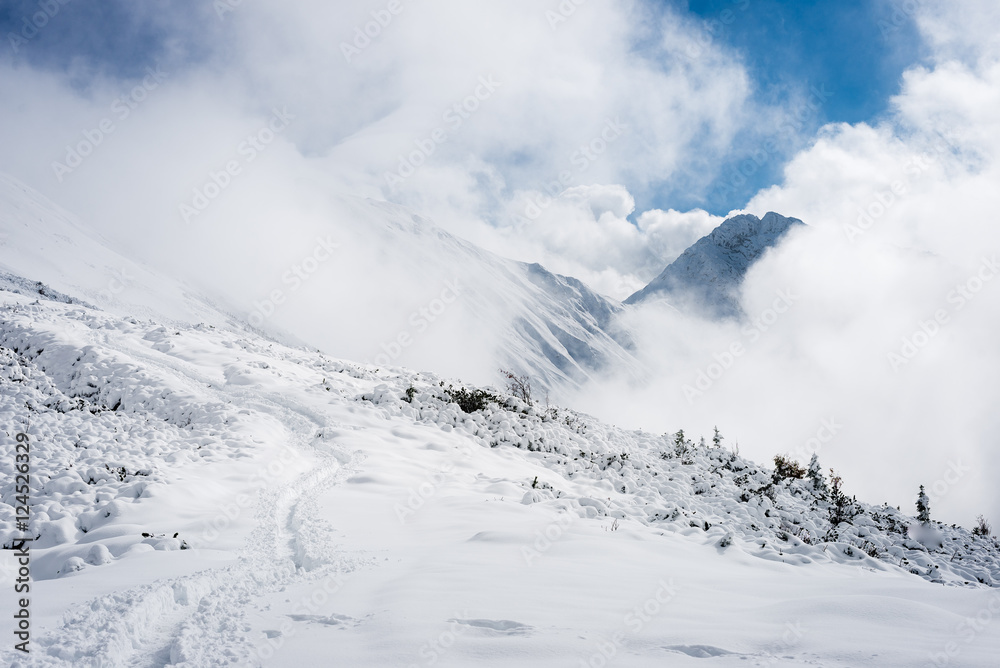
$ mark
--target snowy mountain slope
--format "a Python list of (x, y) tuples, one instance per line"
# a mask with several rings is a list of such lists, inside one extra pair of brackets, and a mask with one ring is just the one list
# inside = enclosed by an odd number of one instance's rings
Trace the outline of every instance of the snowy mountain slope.
[(0, 173), (0, 273), (26, 278), (30, 282), (40, 281), (51, 288), (116, 313), (193, 323), (204, 322), (219, 324), (228, 319), (205, 303), (189, 288), (113, 250), (111, 244), (75, 217), (36, 191), (10, 176)]
[[(455, 339), (446, 349), (474, 349), (479, 356), (493, 360), (492, 371), (498, 366), (531, 376), (537, 387), (543, 390), (564, 385), (578, 386), (610, 366), (635, 377), (643, 373), (630, 351), (632, 344), (630, 336), (616, 326), (615, 317), (623, 308), (618, 302), (597, 294), (577, 279), (553, 274), (539, 265), (505, 259), (445, 232), (430, 221), (396, 205), (367, 199), (348, 202), (355, 226), (367, 230), (371, 245), (380, 248), (380, 263), (404, 270), (412, 282), (428, 285), (458, 285), (458, 297), (445, 316), (455, 315), (467, 324), (461, 333), (445, 333)], [(409, 362), (405, 351), (399, 356), (389, 360), (398, 363)], [(369, 360), (377, 363), (378, 354)]]
[[(992, 666), (1000, 637), (968, 623), (999, 599), (1000, 544), (955, 527), (936, 526), (942, 545), (908, 536), (913, 519), (891, 508), (861, 504), (857, 518), (832, 527), (827, 503), (804, 480), (775, 480), (772, 472), (722, 448), (700, 448), (681, 438), (620, 430), (570, 410), (526, 405), (511, 396), (491, 396), (429, 374), (356, 365), (212, 326), (172, 327), (113, 315), (75, 304), (0, 291), (0, 468), (0, 530), (7, 545), (21, 535), (14, 526), (13, 455), (16, 431), (26, 430), (32, 446), (31, 490), (34, 651), (29, 660), (4, 646), (3, 665), (60, 666), (206, 665), (539, 666), (559, 665), (718, 666), (914, 666), (949, 651), (956, 665)], [(3, 550), (0, 570), (11, 573), (11, 550)], [(0, 632), (10, 638), (11, 615), (4, 614)]]
[[(540, 391), (562, 385), (578, 386), (610, 365), (629, 375), (642, 373), (630, 352), (630, 337), (616, 328), (613, 320), (621, 305), (594, 292), (578, 280), (553, 274), (540, 266), (507, 260), (459, 239), (400, 207), (368, 200), (348, 199), (340, 203), (348, 212), (348, 235), (358, 234), (351, 251), (362, 256), (367, 248), (379, 249), (363, 271), (389, 271), (409, 283), (403, 293), (416, 286), (438, 291), (451, 285), (458, 297), (443, 318), (461, 323), (452, 329), (429, 327), (441, 313), (419, 318), (407, 312), (429, 307), (427, 303), (406, 303), (390, 286), (376, 286), (382, 293), (361, 293), (357, 273), (317, 272), (308, 285), (324, 300), (321, 314), (307, 298), (298, 302), (305, 312), (300, 320), (281, 318), (295, 307), (286, 306), (277, 317), (237, 316), (244, 296), (193, 288), (122, 256), (78, 219), (11, 177), (0, 175), (0, 272), (27, 278), (26, 290), (36, 281), (117, 314), (180, 322), (259, 327), (273, 338), (295, 345), (305, 341), (328, 350), (349, 349), (365, 360), (432, 364), (440, 361), (441, 351), (454, 358), (463, 349), (467, 358), (483, 360), (480, 366), (495, 378), (497, 366), (531, 376)], [(368, 312), (400, 313), (400, 322), (384, 329), (384, 340), (373, 340), (367, 330), (357, 346), (345, 345), (346, 331), (332, 322), (332, 314), (358, 311), (355, 297), (366, 303)], [(417, 335), (427, 328), (431, 332), (410, 349), (394, 342), (402, 331)], [(421, 355), (421, 346), (432, 340), (441, 340), (433, 355)], [(340, 256), (331, 265), (344, 263)]]
[(685, 303), (713, 317), (735, 317), (741, 313), (737, 291), (750, 266), (760, 258), (766, 250), (777, 244), (791, 228), (804, 224), (798, 219), (785, 217), (769, 211), (762, 219), (749, 214), (735, 216), (726, 220), (717, 228), (686, 250), (657, 277), (645, 287), (625, 300), (625, 304), (636, 304), (655, 299), (665, 299), (676, 304)]

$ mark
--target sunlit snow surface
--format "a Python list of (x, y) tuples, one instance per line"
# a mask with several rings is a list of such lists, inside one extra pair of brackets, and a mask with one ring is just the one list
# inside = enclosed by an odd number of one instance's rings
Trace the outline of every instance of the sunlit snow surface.
[[(5, 544), (21, 534), (14, 530), (13, 456), (16, 431), (27, 430), (32, 442), (33, 634), (30, 660), (4, 646), (0, 664), (54, 666), (471, 666), (903, 666), (936, 665), (992, 666), (1000, 652), (1000, 550), (994, 541), (940, 525), (943, 547), (929, 550), (907, 536), (912, 520), (892, 508), (870, 506), (832, 542), (820, 541), (829, 528), (826, 510), (802, 481), (780, 483), (773, 502), (758, 491), (772, 474), (720, 447), (677, 452), (670, 437), (620, 430), (564, 408), (529, 407), (512, 399), (466, 414), (445, 393), (461, 382), (402, 370), (364, 367), (212, 326), (172, 327), (21, 292), (0, 291), (0, 466), (3, 470), (0, 527)], [(13, 582), (11, 551), (3, 551), (3, 578)], [(0, 636), (12, 639), (12, 615), (3, 612)], [(9, 586), (2, 609), (15, 605)]]

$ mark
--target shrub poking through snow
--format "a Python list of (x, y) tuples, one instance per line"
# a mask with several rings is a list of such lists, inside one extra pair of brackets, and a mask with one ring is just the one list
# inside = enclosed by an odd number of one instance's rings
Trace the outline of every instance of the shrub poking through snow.
[(533, 406), (530, 380), (527, 375), (519, 376), (509, 370), (500, 369), (500, 373), (506, 380), (508, 392), (513, 396), (519, 399), (529, 406)]
[(991, 526), (983, 515), (979, 515), (977, 518), (977, 525), (972, 529), (972, 534), (976, 536), (987, 537), (991, 536), (992, 530)]
[(445, 391), (451, 401), (457, 404), (464, 413), (471, 413), (482, 410), (490, 403), (495, 403), (502, 404), (503, 400), (498, 396), (485, 390), (479, 389), (470, 391), (463, 387), (457, 390), (450, 385)]
[(773, 483), (777, 484), (786, 479), (801, 479), (805, 477), (806, 471), (796, 461), (777, 454), (774, 458), (775, 469), (773, 475)]

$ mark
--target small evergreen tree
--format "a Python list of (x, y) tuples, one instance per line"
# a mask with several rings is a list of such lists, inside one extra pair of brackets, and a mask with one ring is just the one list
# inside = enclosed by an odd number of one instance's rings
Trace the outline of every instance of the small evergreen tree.
[(812, 483), (813, 488), (821, 498), (826, 498), (829, 493), (829, 489), (825, 477), (822, 472), (821, 466), (817, 454), (813, 453), (808, 466), (807, 477)]
[(692, 443), (685, 435), (683, 429), (677, 431), (674, 438), (674, 454), (678, 457), (684, 457), (689, 453)]
[(846, 522), (850, 523), (858, 514), (859, 510), (856, 505), (856, 499), (853, 497), (848, 497), (842, 490), (842, 479), (831, 468), (831, 484), (830, 497), (831, 505), (828, 512), (829, 516), (829, 520), (833, 528), (838, 527), (841, 523)]
[(928, 497), (925, 492), (925, 487), (921, 485), (916, 505), (917, 511), (917, 518), (921, 523), (926, 524), (930, 523), (930, 502)]
[(714, 447), (719, 448), (721, 447), (722, 442), (724, 439), (721, 434), (717, 426), (714, 429), (714, 434), (712, 440)]
[(973, 535), (985, 537), (989, 537), (992, 532), (992, 528), (989, 523), (983, 515), (979, 515), (977, 518), (977, 526), (973, 528), (972, 533)]

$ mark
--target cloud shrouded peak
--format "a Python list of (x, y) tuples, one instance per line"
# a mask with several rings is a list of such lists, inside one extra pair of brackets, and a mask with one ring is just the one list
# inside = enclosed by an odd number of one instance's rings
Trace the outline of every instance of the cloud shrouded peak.
[(656, 299), (682, 304), (714, 317), (735, 317), (742, 314), (738, 290), (748, 270), (766, 251), (777, 244), (795, 226), (802, 225), (802, 221), (769, 211), (762, 219), (750, 214), (742, 214), (729, 218), (710, 233), (696, 242), (645, 287), (628, 298), (625, 304), (637, 304)]

